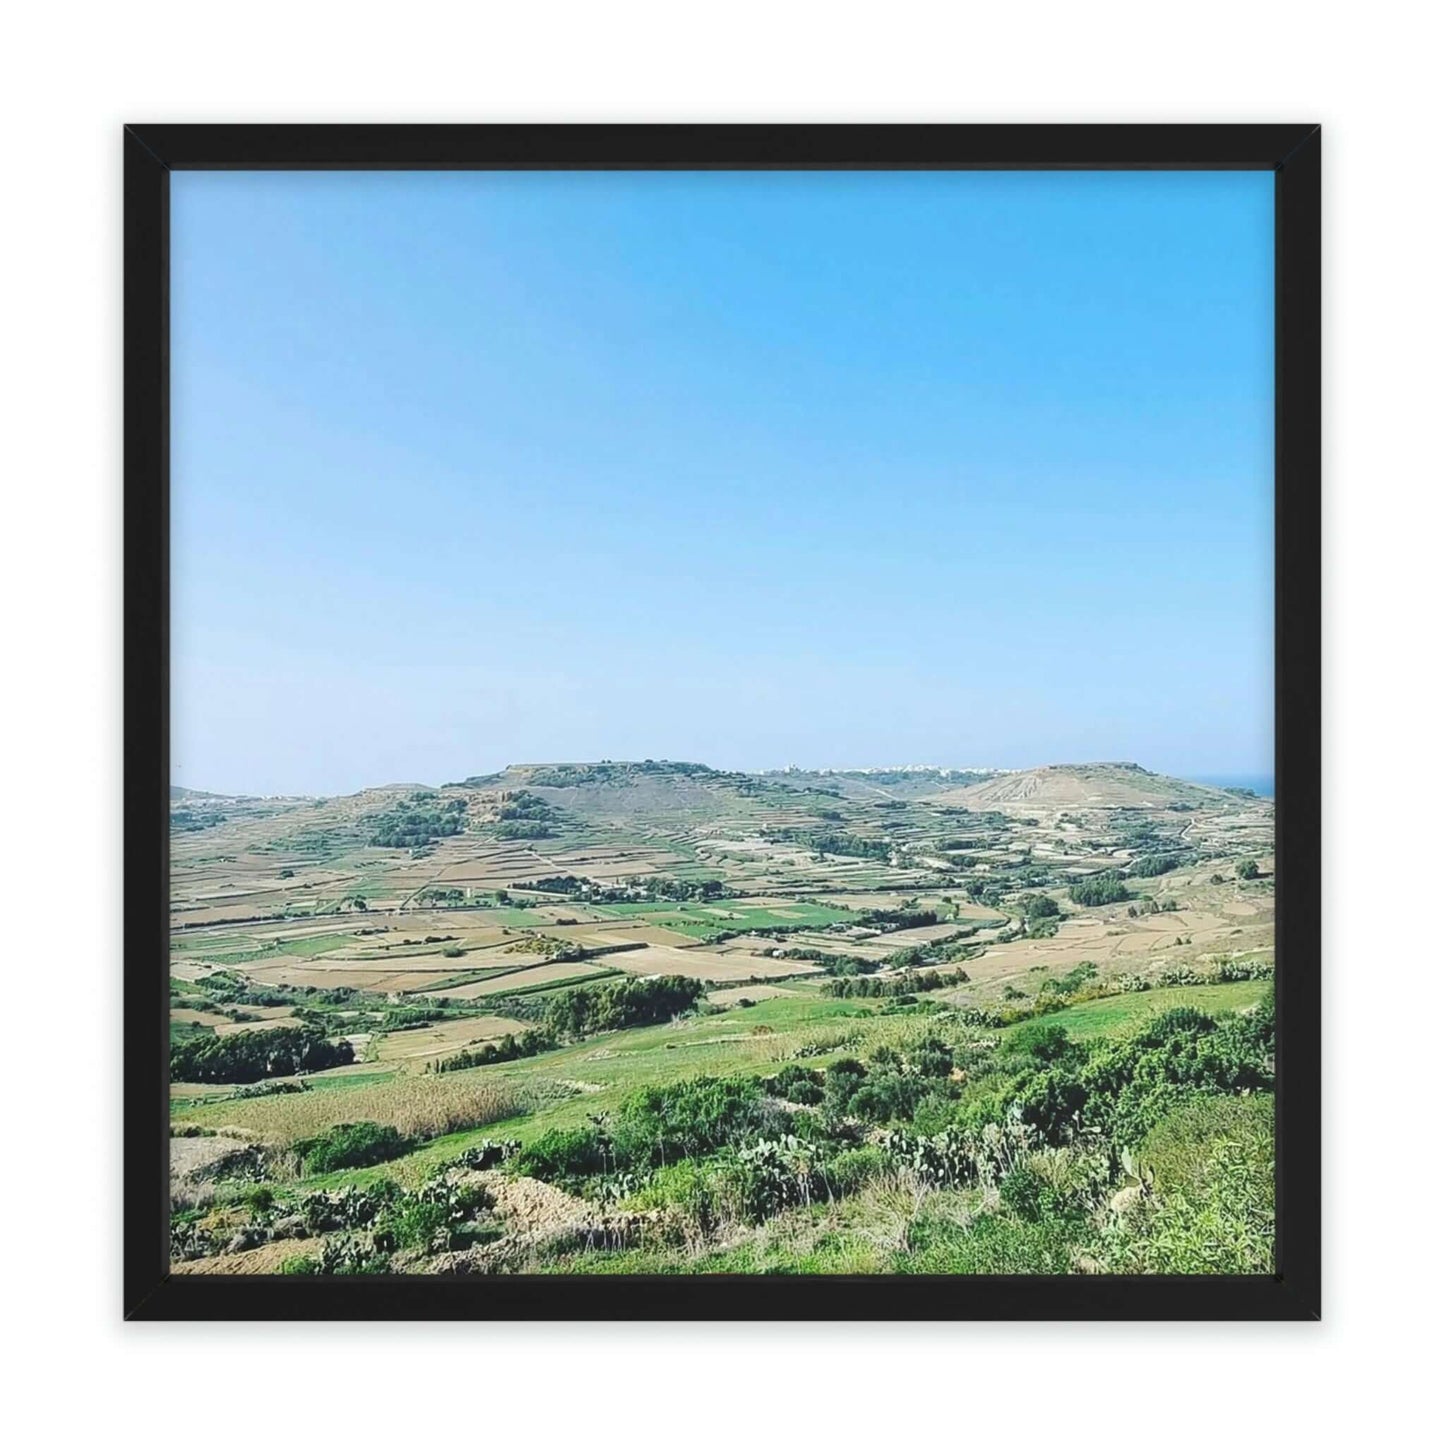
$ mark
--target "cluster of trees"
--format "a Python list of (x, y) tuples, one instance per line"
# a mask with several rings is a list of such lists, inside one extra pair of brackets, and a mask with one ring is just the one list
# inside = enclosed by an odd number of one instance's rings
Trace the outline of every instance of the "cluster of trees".
[(1099, 906), (1128, 899), (1130, 895), (1117, 870), (1107, 870), (1073, 884), (1069, 890), (1069, 898), (1078, 905), (1090, 907)]
[(549, 1130), (514, 1156), (509, 1165), (517, 1173), (576, 1189), (598, 1175), (637, 1174), (716, 1152), (755, 1139), (767, 1125), (762, 1087), (751, 1077), (718, 1078), (706, 1076), (683, 1083), (639, 1090), (625, 1098), (616, 1113), (575, 1128)]
[(459, 834), (465, 827), (468, 802), (460, 797), (443, 802), (436, 794), (418, 793), (371, 819), (372, 831), (369, 840), (373, 846), (400, 848), (422, 847), (440, 838)]
[(518, 1035), (508, 1034), (502, 1038), (436, 1061), (426, 1067), (428, 1072), (443, 1073), (520, 1060), (557, 1048), (559, 1044), (556, 1034), (548, 1029), (528, 1029)]
[(194, 832), (212, 828), (226, 821), (228, 816), (224, 811), (213, 808), (172, 807), (170, 814), (170, 826), (172, 833)]
[(816, 963), (828, 974), (840, 977), (848, 977), (878, 972), (881, 962), (857, 955), (833, 953), (810, 947), (790, 947), (772, 950), (772, 957)]
[(862, 976), (832, 978), (822, 985), (822, 991), (825, 995), (842, 998), (897, 998), (963, 984), (969, 981), (969, 975), (960, 969), (947, 974), (932, 970), (916, 971), (908, 970), (890, 977)]
[(546, 988), (530, 999), (515, 995), (491, 998), (488, 1003), (496, 1011), (536, 1020), (536, 1027), (476, 1046), (431, 1064), (428, 1071), (441, 1073), (515, 1061), (561, 1047), (564, 1041), (610, 1031), (665, 1022), (696, 1007), (705, 990), (702, 982), (677, 975), (652, 978), (631, 977), (555, 992)]
[(891, 857), (896, 845), (888, 840), (868, 839), (844, 831), (827, 830), (775, 829), (767, 834), (770, 838), (807, 847), (815, 853), (864, 858), (886, 863)]
[(428, 887), (420, 891), (416, 896), (416, 903), (429, 907), (458, 907), (466, 902), (466, 891), (461, 888)]
[(534, 839), (554, 836), (554, 825), (562, 820), (563, 815), (537, 794), (522, 791), (504, 794), (492, 830), (498, 839)]
[(554, 830), (549, 823), (538, 821), (500, 821), (494, 825), (492, 831), (495, 837), (500, 840), (512, 840), (541, 839), (555, 836)]
[(533, 786), (559, 788), (593, 785), (624, 784), (637, 777), (670, 776), (689, 778), (713, 775), (715, 770), (704, 764), (647, 759), (640, 762), (603, 760), (593, 764), (561, 764), (535, 768), (527, 775)]
[(1136, 858), (1130, 866), (1130, 875), (1137, 877), (1150, 877), (1163, 875), (1179, 867), (1184, 860), (1181, 855), (1171, 855), (1159, 853), (1150, 853)]
[(584, 877), (567, 874), (548, 876), (514, 886), (532, 890), (560, 894), (588, 902), (617, 903), (640, 901), (710, 901), (737, 896), (736, 891), (718, 880), (684, 880), (662, 875), (631, 877), (613, 885), (605, 885)]
[(267, 1078), (314, 1072), (352, 1063), (354, 1055), (349, 1041), (331, 1042), (319, 1028), (305, 1027), (271, 1029), (187, 1038), (173, 1046), (171, 1057), (171, 1079), (188, 1082), (248, 1084)]
[(905, 906), (897, 909), (872, 909), (864, 911), (860, 916), (860, 922), (872, 927), (889, 930), (936, 925), (940, 920), (937, 911), (930, 909), (922, 910)]
[(295, 1001), (297, 991), (288, 986), (259, 984), (231, 970), (219, 970), (194, 983), (194, 988), (219, 1004), (267, 1006), (284, 1006)]
[(704, 985), (698, 980), (675, 975), (653, 978), (630, 978), (569, 990), (551, 1001), (544, 1016), (546, 1028), (563, 1037), (581, 1038), (590, 1034), (663, 1022), (692, 1010), (704, 993)]
[(1045, 894), (1026, 894), (1020, 900), (1025, 931), (1029, 937), (1035, 938), (1049, 936), (1056, 932), (1062, 916), (1062, 910), (1055, 899)]
[(1136, 904), (1132, 904), (1127, 912), (1129, 917), (1149, 916), (1164, 912), (1177, 912), (1179, 908), (1178, 900), (1169, 898), (1156, 899), (1144, 899)]

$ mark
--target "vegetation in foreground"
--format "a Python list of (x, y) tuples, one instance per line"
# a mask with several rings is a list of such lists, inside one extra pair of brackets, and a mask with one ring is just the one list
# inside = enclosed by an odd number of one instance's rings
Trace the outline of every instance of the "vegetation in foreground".
[[(324, 1272), (685, 1271), (856, 1272), (1268, 1272), (1273, 1253), (1273, 1008), (1267, 994), (1244, 1011), (1213, 1015), (1189, 1006), (1135, 1012), (1101, 1035), (1070, 1031), (1070, 1011), (1000, 1030), (963, 1026), (945, 1013), (866, 1014), (863, 1028), (799, 1045), (801, 1057), (725, 1077), (707, 1072), (630, 1089), (607, 1109), (553, 1101), (482, 1134), (464, 1129), (435, 1139), (372, 1123), (334, 1126), (277, 1151), (238, 1150), (234, 1172), (177, 1199), (172, 1238), (177, 1259), (202, 1261), (295, 1239), (315, 1243), (286, 1261), (286, 1269)], [(892, 1039), (858, 1052), (847, 1039)]]

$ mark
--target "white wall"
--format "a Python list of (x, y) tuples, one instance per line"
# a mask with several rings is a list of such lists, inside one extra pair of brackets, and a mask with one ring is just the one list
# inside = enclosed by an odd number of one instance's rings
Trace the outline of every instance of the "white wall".
[[(20, 1349), (6, 1354), (37, 1439), (148, 1424), (174, 1439), (298, 1438), (304, 1422), (336, 1435), (484, 1439), (503, 1429), (582, 1438), (859, 1438), (908, 1426), (949, 1439), (1262, 1439), (1288, 1428), (1369, 1428), (1377, 1438), (1419, 1438), (1405, 1423), (1434, 1383), (1424, 1348), (1426, 1298), (1438, 1287), (1437, 1126), (1421, 1112), (1441, 1049), (1411, 1024), (1438, 1015), (1441, 946), (1406, 922), (1431, 916), (1437, 890), (1397, 906), (1436, 858), (1440, 717), (1424, 698), (1440, 643), (1419, 636), (1439, 569), (1439, 234), (1427, 222), (1442, 150), (1427, 7), (1386, 0), (1358, 11), (1235, 0), (1197, 7), (1069, 0), (1005, 6), (756, 3), (308, 4), (300, 0), (220, 6), (134, 1), (118, 7), (20, 7), (5, 24), (5, 282), (4, 619), (15, 632), (7, 729), (5, 998), (4, 1309)], [(127, 120), (1320, 120), (1325, 124), (1327, 259), (1327, 1323), (1313, 1327), (357, 1327), (121, 1326), (119, 1319), (119, 224), (120, 126)], [(27, 1003), (26, 983), (94, 1003), (73, 1013), (82, 1069), (48, 1065), (50, 1002)]]

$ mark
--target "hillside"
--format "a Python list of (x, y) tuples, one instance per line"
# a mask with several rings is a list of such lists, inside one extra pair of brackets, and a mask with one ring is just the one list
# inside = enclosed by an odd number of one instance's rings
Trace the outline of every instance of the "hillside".
[(939, 795), (938, 801), (969, 808), (1030, 811), (1066, 808), (1160, 808), (1182, 803), (1194, 806), (1217, 805), (1226, 799), (1221, 790), (1147, 771), (1133, 762), (1053, 765), (1003, 775)]

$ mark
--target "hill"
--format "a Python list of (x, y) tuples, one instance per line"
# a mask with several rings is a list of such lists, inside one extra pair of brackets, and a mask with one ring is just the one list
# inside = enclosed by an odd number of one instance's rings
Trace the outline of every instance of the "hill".
[(1225, 801), (1223, 790), (1187, 782), (1149, 771), (1132, 762), (1053, 765), (1002, 775), (939, 795), (938, 801), (974, 809), (1023, 810), (1044, 810), (1060, 808), (1161, 808), (1180, 803), (1197, 806)]

